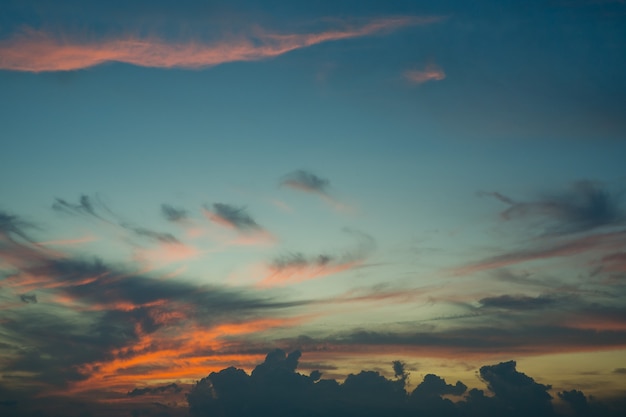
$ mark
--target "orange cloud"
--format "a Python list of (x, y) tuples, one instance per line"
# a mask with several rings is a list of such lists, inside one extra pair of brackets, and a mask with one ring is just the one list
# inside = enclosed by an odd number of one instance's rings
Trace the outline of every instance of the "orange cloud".
[(270, 33), (260, 30), (252, 36), (246, 36), (209, 43), (195, 40), (184, 42), (173, 42), (153, 37), (149, 38), (140, 38), (132, 36), (121, 36), (117, 38), (98, 40), (80, 40), (55, 36), (44, 32), (29, 30), (0, 43), (0, 68), (8, 70), (31, 72), (58, 71), (69, 71), (91, 67), (108, 62), (120, 62), (147, 67), (172, 68), (203, 68), (236, 61), (252, 61), (275, 57), (288, 52), (324, 42), (366, 36), (413, 25), (433, 23), (441, 19), (434, 17), (400, 17), (375, 20), (365, 24), (317, 33), (281, 34)]
[(180, 327), (176, 327), (175, 331), (165, 328), (151, 334), (145, 333), (138, 327), (137, 331), (141, 338), (133, 345), (114, 350), (111, 354), (112, 360), (88, 364), (83, 366), (80, 371), (90, 377), (75, 386), (69, 391), (74, 393), (100, 388), (106, 388), (114, 390), (127, 391), (139, 384), (151, 383), (157, 381), (186, 379), (191, 380), (197, 379), (234, 363), (253, 363), (261, 358), (261, 354), (229, 354), (219, 353), (226, 345), (225, 339), (229, 337), (266, 331), (273, 328), (297, 326), (304, 321), (305, 317), (293, 318), (261, 318), (242, 322), (221, 324), (211, 328), (190, 324)]
[(404, 76), (410, 83), (415, 84), (421, 84), (425, 82), (432, 81), (437, 81), (445, 79), (446, 75), (442, 69), (437, 66), (433, 64), (429, 64), (422, 70), (410, 70), (405, 72)]

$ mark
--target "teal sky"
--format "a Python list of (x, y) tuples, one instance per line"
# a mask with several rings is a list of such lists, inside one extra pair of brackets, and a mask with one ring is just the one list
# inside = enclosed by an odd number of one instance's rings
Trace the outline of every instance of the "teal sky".
[(0, 392), (2, 404), (26, 399), (70, 396), (87, 401), (127, 401), (131, 389), (176, 383), (185, 386), (231, 364), (250, 371), (273, 348), (302, 351), (302, 369), (322, 367), (327, 377), (341, 379), (364, 368), (391, 376), (390, 361), (401, 358), (413, 371), (412, 387), (429, 371), (480, 388), (482, 383), (474, 374), (482, 365), (511, 360), (554, 391), (579, 389), (607, 401), (625, 396), (626, 340), (626, 167), (626, 5), (621, 1), (351, 1), (303, 3), (278, 1), (180, 2), (8, 1), (0, 5)]

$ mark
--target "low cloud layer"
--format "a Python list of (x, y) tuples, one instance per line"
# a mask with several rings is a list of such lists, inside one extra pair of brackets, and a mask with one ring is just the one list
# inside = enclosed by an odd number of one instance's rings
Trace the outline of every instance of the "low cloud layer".
[[(287, 354), (281, 350), (273, 350), (249, 375), (243, 370), (231, 367), (212, 373), (195, 384), (187, 396), (191, 416), (205, 416), (244, 417), (261, 415), (288, 416), (300, 415), (333, 417), (338, 416), (418, 416), (493, 417), (505, 415), (515, 417), (554, 417), (568, 415), (557, 411), (553, 404), (553, 397), (549, 392), (551, 387), (537, 382), (531, 377), (517, 370), (515, 361), (503, 362), (493, 365), (481, 366), (479, 376), (486, 386), (486, 390), (474, 388), (469, 391), (462, 381), (449, 385), (444, 378), (428, 373), (412, 392), (406, 392), (406, 379), (408, 375), (403, 372), (390, 379), (375, 371), (362, 371), (357, 374), (350, 374), (343, 383), (330, 379), (324, 379), (322, 373), (315, 371), (306, 376), (296, 371), (301, 354), (298, 350)], [(558, 397), (571, 406), (576, 415), (618, 416), (621, 409), (611, 409), (605, 405), (588, 399), (580, 390), (558, 392)]]

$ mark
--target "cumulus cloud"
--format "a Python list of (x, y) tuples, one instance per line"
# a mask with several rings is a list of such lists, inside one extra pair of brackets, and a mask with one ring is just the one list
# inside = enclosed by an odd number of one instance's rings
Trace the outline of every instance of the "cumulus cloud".
[[(481, 367), (479, 374), (486, 386), (486, 390), (475, 388), (466, 393), (467, 386), (459, 380), (453, 386), (437, 375), (427, 374), (421, 383), (410, 393), (406, 392), (405, 378), (389, 379), (378, 372), (364, 370), (356, 374), (349, 374), (343, 383), (330, 379), (319, 378), (319, 374), (308, 376), (297, 372), (300, 351), (294, 351), (289, 354), (279, 349), (270, 352), (263, 363), (259, 364), (250, 375), (243, 370), (231, 367), (212, 373), (195, 384), (187, 396), (191, 416), (209, 416), (218, 414), (229, 417), (246, 417), (256, 415), (290, 416), (301, 415), (335, 417), (378, 416), (383, 415), (392, 417), (429, 415), (447, 417), (493, 417), (505, 415), (516, 417), (556, 417), (560, 415), (552, 407), (552, 397), (548, 392), (550, 386), (541, 384), (517, 369), (514, 360)], [(579, 416), (589, 409), (584, 393), (573, 390), (559, 393), (559, 397), (573, 406)], [(603, 413), (596, 415), (617, 416), (621, 410), (610, 411), (605, 407)], [(452, 395), (459, 397), (465, 395), (454, 402), (445, 397)]]

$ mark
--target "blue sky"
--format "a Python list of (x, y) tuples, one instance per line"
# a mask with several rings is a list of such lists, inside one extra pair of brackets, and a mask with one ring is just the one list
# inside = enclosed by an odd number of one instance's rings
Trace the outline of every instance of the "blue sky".
[[(468, 2), (343, 1), (308, 4), (278, 1), (190, 2), (5, 1), (0, 8), (0, 134), (3, 158), (0, 167), (0, 301), (0, 383), (7, 400), (69, 395), (89, 402), (115, 398), (123, 404), (132, 389), (175, 383), (188, 387), (211, 372), (233, 365), (251, 371), (271, 349), (301, 350), (305, 367), (319, 365), (329, 378), (341, 379), (367, 368), (391, 377), (390, 361), (402, 358), (415, 375), (407, 387), (414, 388), (428, 371), (478, 388), (485, 384), (474, 375), (481, 366), (511, 359), (542, 383), (552, 385), (556, 403), (558, 390), (580, 389), (599, 398), (623, 397), (626, 388), (620, 378), (626, 344), (625, 273), (626, 98), (625, 7), (622, 1)], [(66, 357), (74, 349), (89, 353)]]

